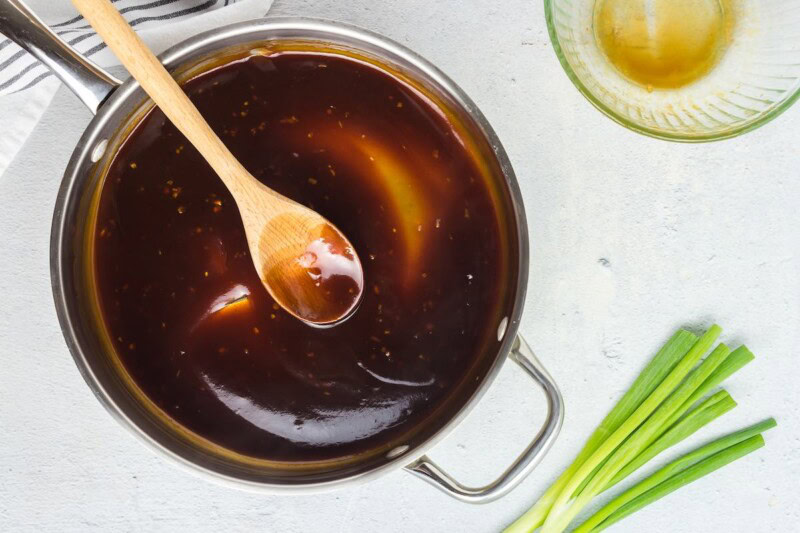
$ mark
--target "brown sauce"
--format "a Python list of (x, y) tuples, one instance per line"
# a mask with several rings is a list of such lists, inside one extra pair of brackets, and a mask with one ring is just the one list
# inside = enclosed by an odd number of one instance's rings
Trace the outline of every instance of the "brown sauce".
[(170, 417), (197, 434), (231, 450), (257, 458), (294, 461), (326, 460), (365, 451), (406, 433), (444, 401), (478, 357), (497, 349), (496, 330), (507, 302), (508, 250), (503, 250), (498, 211), (480, 166), (460, 131), (427, 98), (402, 81), (369, 64), (339, 55), (288, 51), (269, 56), (257, 55), (231, 62), (191, 79), (183, 86), (207, 120), (249, 171), (275, 190), (320, 212), (347, 236), (364, 264), (364, 297), (353, 317), (329, 330), (310, 327), (280, 309), (269, 296), (254, 269), (236, 207), (229, 193), (199, 155), (157, 109), (150, 111), (135, 128), (112, 161), (100, 197), (94, 255), (97, 294), (105, 327), (127, 372), (142, 391)]

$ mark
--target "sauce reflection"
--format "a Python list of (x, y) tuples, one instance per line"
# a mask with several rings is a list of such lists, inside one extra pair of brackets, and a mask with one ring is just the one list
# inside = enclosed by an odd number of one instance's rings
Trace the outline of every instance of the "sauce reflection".
[[(411, 398), (388, 399), (378, 404), (374, 404), (353, 409), (321, 409), (306, 413), (301, 418), (289, 411), (282, 411), (259, 404), (253, 399), (238, 394), (223, 385), (215, 384), (207, 375), (203, 374), (203, 380), (216, 397), (233, 413), (261, 430), (268, 431), (295, 443), (311, 446), (324, 446), (354, 442), (369, 437), (392, 427), (400, 421), (411, 404)], [(344, 419), (349, 420), (348, 424), (336, 423)]]

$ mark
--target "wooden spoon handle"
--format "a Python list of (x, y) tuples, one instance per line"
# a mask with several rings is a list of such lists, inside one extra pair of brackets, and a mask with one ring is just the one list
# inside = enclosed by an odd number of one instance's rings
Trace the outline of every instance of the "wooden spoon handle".
[(249, 174), (213, 131), (184, 92), (152, 52), (142, 41), (109, 0), (72, 0), (73, 4), (103, 39), (120, 61), (170, 120), (203, 156), (236, 198), (240, 198), (249, 183), (242, 183)]

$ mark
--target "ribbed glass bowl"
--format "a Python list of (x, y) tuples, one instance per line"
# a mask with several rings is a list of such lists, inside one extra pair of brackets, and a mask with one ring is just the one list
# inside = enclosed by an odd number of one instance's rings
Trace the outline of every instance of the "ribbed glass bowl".
[(545, 11), (549, 34), (559, 60), (570, 79), (590, 102), (613, 120), (630, 129), (653, 137), (683, 142), (702, 142), (730, 138), (755, 129), (776, 117), (800, 97), (800, 0), (735, 0), (735, 15), (732, 36), (727, 49), (717, 65), (705, 76), (677, 90), (648, 90), (624, 78), (607, 60), (595, 40), (593, 22), (595, 0), (545, 0)]

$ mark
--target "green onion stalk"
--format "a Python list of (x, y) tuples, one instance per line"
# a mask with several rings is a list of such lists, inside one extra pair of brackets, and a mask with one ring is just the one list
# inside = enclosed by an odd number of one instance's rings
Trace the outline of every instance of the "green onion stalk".
[[(703, 356), (718, 339), (722, 329), (715, 325), (699, 338), (688, 331), (678, 330), (642, 372), (628, 391), (596, 429), (574, 461), (551, 486), (533, 507), (507, 528), (510, 533), (530, 532), (541, 526), (541, 533), (560, 533), (599, 494), (620, 482), (663, 451), (680, 442), (737, 405), (724, 389), (706, 397), (712, 390), (755, 357), (744, 345), (732, 351), (721, 343), (702, 361)], [(599, 531), (674, 490), (760, 447), (764, 443), (760, 433), (776, 424), (770, 420), (717, 440), (673, 462), (615, 498), (578, 528), (581, 533)]]

